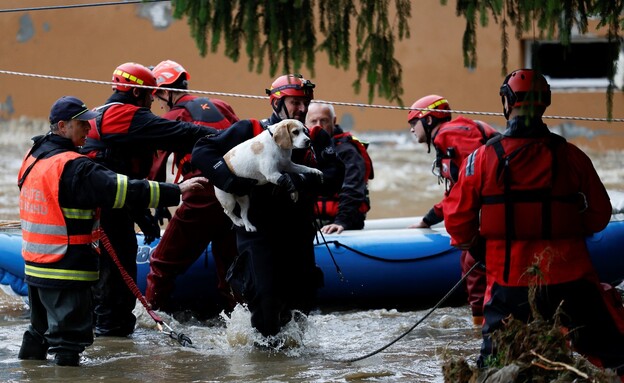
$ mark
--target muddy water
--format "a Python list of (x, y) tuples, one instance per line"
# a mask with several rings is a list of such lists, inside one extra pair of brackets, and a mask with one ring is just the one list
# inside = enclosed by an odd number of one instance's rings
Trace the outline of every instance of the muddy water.
[[(196, 348), (183, 348), (171, 339), (155, 330), (151, 319), (139, 305), (134, 311), (139, 317), (137, 330), (130, 339), (96, 339), (83, 355), (81, 368), (56, 367), (50, 362), (18, 361), (17, 356), (22, 334), (28, 323), (26, 307), (20, 298), (0, 292), (0, 382), (106, 381), (111, 382), (163, 382), (168, 381), (227, 382), (442, 382), (441, 361), (446, 353), (471, 359), (476, 355), (480, 342), (479, 332), (472, 325), (468, 307), (440, 308), (407, 336), (383, 352), (359, 362), (347, 363), (341, 361), (364, 355), (385, 345), (414, 325), (429, 310), (402, 312), (387, 310), (315, 312), (301, 325), (292, 325), (285, 330), (285, 336), (291, 347), (286, 353), (272, 354), (254, 349), (253, 343), (258, 337), (249, 326), (249, 312), (238, 307), (230, 317), (224, 316), (205, 323), (191, 318), (162, 318), (176, 330), (184, 333), (192, 339)], [(415, 145), (408, 134), (361, 135), (371, 141), (370, 152), (375, 164), (376, 177), (370, 184), (373, 208), (370, 213), (371, 218), (422, 215), (441, 197), (442, 189), (430, 172), (432, 157), (423, 147)], [(20, 161), (28, 146), (29, 137), (45, 129), (44, 125), (0, 125), (0, 220), (17, 220), (17, 192), (15, 180)], [(607, 188), (624, 191), (622, 151), (598, 151), (587, 148)]]

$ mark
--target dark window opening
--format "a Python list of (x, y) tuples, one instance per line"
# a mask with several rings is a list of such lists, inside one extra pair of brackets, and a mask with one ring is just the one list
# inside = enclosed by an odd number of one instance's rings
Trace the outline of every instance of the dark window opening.
[(537, 46), (533, 46), (532, 59), (534, 68), (540, 68), (543, 74), (553, 79), (601, 79), (607, 77), (609, 68), (612, 64), (608, 57), (609, 50), (617, 46), (617, 42), (599, 41), (593, 41), (591, 42), (578, 42), (565, 46), (557, 42), (538, 42)]

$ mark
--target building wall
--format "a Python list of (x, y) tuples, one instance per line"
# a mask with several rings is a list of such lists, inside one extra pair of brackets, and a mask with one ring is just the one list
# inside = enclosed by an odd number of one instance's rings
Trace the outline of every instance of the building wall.
[[(163, 5), (138, 5), (134, 4), (99, 7), (8, 13), (0, 13), (0, 70), (109, 81), (113, 70), (119, 64), (130, 61), (152, 66), (164, 59), (172, 59), (182, 64), (191, 74), (190, 88), (198, 90), (264, 96), (264, 90), (274, 80), (266, 71), (260, 74), (249, 72), (245, 54), (237, 64), (217, 53), (200, 57), (185, 21), (172, 20), (162, 13)], [(486, 112), (502, 112), (498, 90), (504, 77), (501, 69), (499, 28), (491, 22), (488, 28), (479, 28), (477, 40), (478, 65), (475, 70), (464, 69), (461, 44), (465, 21), (456, 16), (454, 5), (442, 6), (438, 0), (413, 1), (410, 39), (398, 43), (395, 56), (403, 66), (404, 103), (408, 106), (422, 96), (433, 93), (447, 97), (453, 109)], [(64, 81), (0, 74), (0, 119), (33, 118), (46, 118), (51, 104), (59, 96), (69, 94), (81, 97), (90, 107), (102, 104), (111, 92), (108, 85)], [(319, 100), (368, 104), (366, 88), (356, 95), (351, 85), (356, 78), (355, 70), (344, 71), (330, 67), (327, 59), (322, 52), (317, 56), (315, 76), (302, 72), (317, 84), (315, 95)], [(336, 106), (340, 121), (356, 131), (405, 131), (409, 128), (406, 121), (407, 111), (358, 107)], [(553, 93), (553, 104), (546, 114), (555, 116), (606, 117), (606, 96), (603, 88), (592, 91)], [(621, 123), (581, 122), (548, 120), (550, 126), (574, 122), (574, 134), (587, 135), (586, 141), (600, 147), (623, 147)], [(218, 97), (230, 103), (241, 118), (268, 116), (270, 112), (267, 100), (226, 97)], [(5, 0), (0, 7), (5, 9), (32, 6), (59, 5), (58, 0)], [(512, 39), (510, 43), (509, 70), (522, 67), (524, 62), (521, 43)], [(624, 118), (624, 95), (619, 91), (614, 98), (614, 118)], [(498, 126), (504, 126), (503, 116), (474, 117)], [(372, 103), (382, 105), (395, 105), (376, 97)], [(77, 0), (65, 0), (63, 4), (85, 3)], [(155, 102), (152, 111), (159, 113)]]

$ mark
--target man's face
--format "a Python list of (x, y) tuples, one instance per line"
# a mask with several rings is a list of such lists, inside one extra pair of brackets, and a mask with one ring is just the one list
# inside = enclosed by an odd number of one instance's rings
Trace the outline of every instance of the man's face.
[(167, 113), (170, 109), (168, 105), (169, 91), (159, 90), (154, 94), (154, 98), (156, 98), (161, 109), (163, 109)]
[(324, 130), (332, 137), (334, 129), (335, 123), (335, 117), (332, 118), (329, 108), (325, 105), (316, 103), (310, 105), (306, 118), (305, 125), (310, 129), (319, 126)]
[(279, 113), (282, 115), (278, 116), (283, 119), (288, 118), (299, 120), (300, 122), (304, 123), (310, 102), (310, 98), (306, 97), (298, 97), (288, 96), (284, 98), (284, 107), (289, 115), (286, 116), (283, 110)]
[(91, 128), (89, 121), (73, 120), (68, 121), (59, 121), (59, 130), (62, 136), (71, 140), (75, 147), (84, 146), (86, 142), (86, 138)]
[(415, 119), (411, 121), (410, 122), (410, 130), (412, 134), (416, 137), (418, 143), (426, 143), (427, 141), (426, 133), (424, 128), (422, 119)]

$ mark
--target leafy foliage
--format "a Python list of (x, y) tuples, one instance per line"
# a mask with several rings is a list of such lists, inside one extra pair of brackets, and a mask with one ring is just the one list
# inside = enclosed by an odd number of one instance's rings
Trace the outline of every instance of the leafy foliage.
[[(407, 0), (394, 0), (394, 13), (390, 14), (390, 2), (386, 0), (231, 0), (172, 0), (175, 18), (187, 18), (191, 33), (202, 56), (218, 50), (221, 40), (225, 42), (225, 54), (235, 62), (240, 59), (240, 52), (243, 45), (249, 60), (249, 70), (263, 71), (266, 59), (269, 66), (269, 73), (274, 77), (278, 71), (285, 73), (297, 73), (304, 67), (314, 76), (315, 55), (319, 50), (327, 53), (331, 65), (345, 69), (349, 68), (352, 55), (352, 25), (355, 20), (356, 43), (355, 55), (358, 77), (353, 86), (359, 91), (362, 81), (367, 82), (369, 100), (372, 101), (376, 91), (378, 95), (389, 100), (401, 102), (402, 87), (401, 83), (402, 71), (401, 65), (394, 57), (394, 42), (409, 37), (408, 19), (411, 15), (411, 3)], [(320, 34), (320, 40), (317, 45), (317, 38)]]
[[(243, 45), (248, 58), (250, 70), (262, 71), (267, 60), (272, 77), (278, 72), (289, 73), (298, 72), (304, 67), (313, 75), (316, 54), (321, 50), (327, 54), (330, 64), (346, 70), (350, 65), (353, 51), (358, 76), (353, 87), (359, 92), (363, 81), (367, 83), (369, 102), (376, 94), (384, 98), (401, 103), (402, 87), (402, 66), (394, 57), (394, 43), (410, 36), (408, 21), (411, 16), (411, 2), (407, 0), (297, 0), (172, 0), (175, 18), (187, 18), (191, 31), (202, 56), (217, 50), (221, 41), (225, 42), (225, 55), (238, 62)], [(487, 26), (492, 19), (501, 28), (501, 68), (503, 74), (507, 73), (509, 33), (517, 39), (528, 33), (536, 39), (557, 39), (565, 45), (569, 44), (574, 30), (584, 33), (588, 32), (588, 18), (595, 17), (599, 19), (599, 27), (607, 27), (609, 42), (617, 42), (609, 54), (612, 65), (609, 71), (609, 115), (614, 84), (613, 80), (619, 49), (624, 0), (456, 0), (456, 14), (467, 21), (463, 37), (464, 66), (474, 69), (477, 65), (477, 26)], [(449, 0), (440, 0), (445, 6)], [(355, 38), (355, 51), (351, 46)]]

